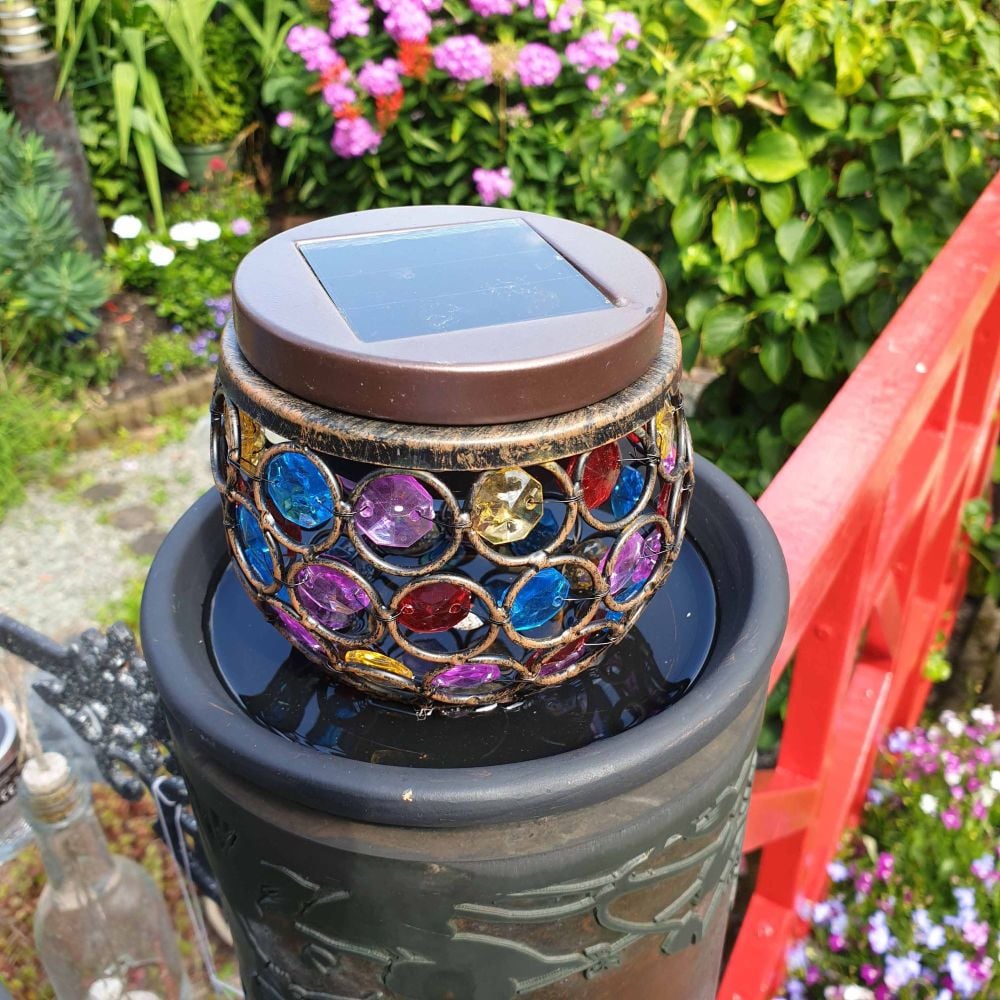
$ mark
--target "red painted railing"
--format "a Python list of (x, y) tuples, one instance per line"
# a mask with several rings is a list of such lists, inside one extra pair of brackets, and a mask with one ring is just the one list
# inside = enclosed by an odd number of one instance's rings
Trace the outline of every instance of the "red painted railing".
[(788, 563), (792, 596), (788, 629), (771, 678), (772, 687), (794, 656), (788, 709), (776, 768), (758, 773), (753, 788), (745, 851), (763, 849), (755, 889), (718, 994), (719, 1000), (765, 1000), (780, 986), (786, 948), (805, 929), (796, 914), (799, 901), (819, 899), (826, 887), (826, 869), (845, 829), (857, 820), (879, 742), (890, 728), (916, 722), (929, 688), (920, 670), (938, 634), (949, 631), (952, 613), (963, 592), (967, 562), (959, 521), (963, 504), (983, 490), (997, 438), (1000, 389), (1000, 180), (997, 176), (977, 202), (834, 400), (761, 498), (760, 505), (776, 531)]

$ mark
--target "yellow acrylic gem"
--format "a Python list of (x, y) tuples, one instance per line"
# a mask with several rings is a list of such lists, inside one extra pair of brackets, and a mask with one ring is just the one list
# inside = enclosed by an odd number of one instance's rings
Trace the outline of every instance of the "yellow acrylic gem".
[(251, 474), (255, 473), (265, 446), (265, 438), (263, 428), (251, 417), (243, 411), (238, 411), (240, 445), (239, 464), (242, 469)]
[(471, 520), (472, 527), (482, 538), (493, 544), (505, 544), (521, 540), (527, 537), (542, 518), (544, 506), (542, 485), (522, 468), (509, 467), (487, 474), (481, 481), (472, 499)]
[(355, 649), (347, 651), (344, 658), (346, 662), (371, 668), (409, 679), (413, 679), (413, 672), (406, 666), (395, 659), (373, 650)]
[(668, 407), (658, 413), (655, 419), (656, 442), (661, 461), (661, 467), (664, 475), (669, 475), (673, 470), (676, 463), (677, 455), (674, 414), (673, 410)]

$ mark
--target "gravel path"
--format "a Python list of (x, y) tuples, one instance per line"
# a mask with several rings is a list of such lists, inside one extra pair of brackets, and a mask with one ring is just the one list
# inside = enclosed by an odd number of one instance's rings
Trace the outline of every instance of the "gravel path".
[(0, 610), (57, 639), (66, 639), (95, 624), (101, 610), (124, 595), (144, 572), (164, 535), (190, 504), (213, 484), (208, 466), (209, 429), (207, 413), (193, 424), (184, 437), (156, 449), (129, 447), (130, 454), (116, 447), (104, 447), (75, 454), (55, 485), (32, 486), (25, 501), (0, 521)]

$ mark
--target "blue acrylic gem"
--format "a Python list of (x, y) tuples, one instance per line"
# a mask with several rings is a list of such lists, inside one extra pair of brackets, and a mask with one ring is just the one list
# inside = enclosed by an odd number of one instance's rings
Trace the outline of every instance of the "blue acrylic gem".
[(259, 582), (266, 587), (274, 582), (273, 567), (270, 551), (261, 528), (256, 520), (247, 508), (239, 506), (236, 512), (236, 534), (244, 559)]
[(557, 517), (551, 510), (546, 510), (539, 522), (526, 538), (511, 543), (510, 547), (513, 553), (518, 556), (526, 556), (543, 549), (550, 544), (557, 536), (561, 526)]
[(314, 529), (330, 521), (333, 515), (334, 500), (328, 483), (314, 463), (305, 455), (294, 452), (281, 452), (268, 462), (265, 471), (266, 493), (276, 509), (287, 520), (303, 528)]
[(611, 496), (611, 507), (614, 518), (619, 519), (626, 517), (634, 511), (643, 493), (645, 484), (645, 477), (638, 467), (626, 464), (622, 469)]
[(529, 631), (545, 624), (555, 617), (563, 606), (570, 590), (570, 583), (556, 568), (547, 568), (539, 572), (528, 580), (518, 593), (510, 609), (510, 618), (513, 628), (519, 632)]

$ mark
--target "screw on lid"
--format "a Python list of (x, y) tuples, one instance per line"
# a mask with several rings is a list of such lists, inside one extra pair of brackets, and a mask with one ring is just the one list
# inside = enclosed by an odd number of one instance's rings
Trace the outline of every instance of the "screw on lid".
[(59, 792), (73, 779), (67, 759), (61, 753), (49, 751), (31, 758), (25, 764), (21, 776), (25, 791), (32, 797), (47, 797)]
[(667, 292), (660, 272), (648, 258), (624, 241), (589, 226), (534, 213), (456, 206), (422, 206), (366, 211), (317, 221), (277, 235), (251, 251), (238, 266), (233, 285), (234, 321), (240, 349), (251, 366), (273, 384), (300, 399), (344, 413), (408, 424), (478, 426), (526, 421), (571, 412), (609, 398), (643, 377), (657, 360), (663, 339)]

